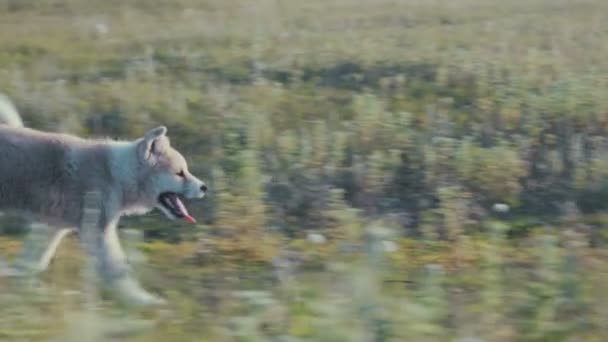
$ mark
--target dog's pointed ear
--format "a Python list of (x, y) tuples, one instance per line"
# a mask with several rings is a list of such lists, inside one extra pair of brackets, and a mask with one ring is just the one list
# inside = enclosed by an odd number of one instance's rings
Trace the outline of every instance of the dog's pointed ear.
[(167, 132), (167, 128), (164, 126), (159, 126), (159, 127), (152, 129), (145, 133), (144, 137), (140, 141), (137, 148), (140, 159), (144, 161), (148, 161), (157, 153), (156, 144), (160, 138), (165, 136)]
[(159, 126), (146, 132), (145, 136), (143, 137), (148, 140), (153, 140), (166, 135), (168, 129), (164, 126)]

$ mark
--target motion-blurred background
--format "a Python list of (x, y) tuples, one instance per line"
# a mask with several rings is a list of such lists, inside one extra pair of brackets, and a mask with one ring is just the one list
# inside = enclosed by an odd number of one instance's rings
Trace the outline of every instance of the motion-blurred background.
[[(11, 97), (29, 127), (81, 135), (133, 139), (159, 124), (167, 125), (172, 143), (188, 157), (191, 170), (209, 183), (211, 191), (206, 200), (188, 205), (199, 224), (191, 226), (169, 221), (158, 214), (122, 220), (134, 266), (144, 286), (169, 300), (168, 309), (132, 310), (102, 297), (91, 307), (87, 278), (82, 276), (84, 256), (75, 237), (63, 245), (49, 272), (29, 281), (0, 278), (0, 340), (232, 341), (605, 341), (608, 336), (608, 2), (601, 0), (257, 0), (102, 0), (0, 0), (0, 90)], [(13, 259), (28, 232), (22, 219), (5, 215), (1, 219), (0, 256)], [(94, 310), (96, 319), (83, 324), (77, 319)]]

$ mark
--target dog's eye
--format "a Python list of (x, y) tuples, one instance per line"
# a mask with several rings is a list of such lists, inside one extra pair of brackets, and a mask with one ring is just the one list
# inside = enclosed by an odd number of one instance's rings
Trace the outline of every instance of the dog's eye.
[(183, 170), (180, 170), (180, 171), (176, 173), (176, 175), (182, 178), (185, 178), (185, 174)]

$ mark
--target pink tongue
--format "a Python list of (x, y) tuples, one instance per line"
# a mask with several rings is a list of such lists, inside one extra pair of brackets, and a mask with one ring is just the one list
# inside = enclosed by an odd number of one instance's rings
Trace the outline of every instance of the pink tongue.
[(186, 208), (179, 198), (176, 196), (174, 199), (176, 205), (178, 210), (180, 211), (183, 216), (183, 218), (186, 222), (191, 223), (196, 223), (196, 221), (188, 212)]

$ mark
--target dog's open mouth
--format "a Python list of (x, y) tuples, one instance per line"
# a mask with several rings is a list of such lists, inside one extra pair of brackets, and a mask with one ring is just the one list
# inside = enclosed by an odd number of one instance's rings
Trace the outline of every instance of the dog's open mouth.
[(170, 213), (177, 218), (182, 219), (190, 223), (195, 223), (196, 221), (188, 212), (185, 206), (182, 201), (176, 193), (170, 192), (166, 192), (159, 195), (158, 200), (162, 207), (166, 209)]

